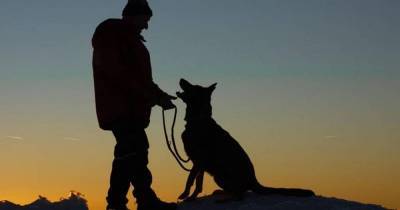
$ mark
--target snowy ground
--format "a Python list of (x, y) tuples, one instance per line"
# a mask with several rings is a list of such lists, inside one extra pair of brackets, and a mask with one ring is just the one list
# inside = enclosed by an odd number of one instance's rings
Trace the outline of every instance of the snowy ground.
[[(384, 210), (385, 208), (377, 205), (365, 204), (333, 198), (327, 198), (319, 196), (307, 198), (288, 197), (280, 196), (264, 196), (248, 193), (243, 201), (234, 201), (222, 203), (217, 203), (216, 201), (221, 199), (221, 196), (207, 196), (200, 198), (192, 202), (183, 202), (179, 204), (178, 210)], [(28, 205), (23, 206), (4, 201), (0, 201), (0, 210), (88, 210), (85, 199), (78, 194), (72, 193), (69, 198), (54, 202), (50, 202), (46, 198), (42, 197)]]
[(68, 198), (62, 199), (60, 201), (52, 202), (41, 196), (35, 201), (29, 204), (25, 205), (20, 205), (7, 201), (0, 201), (0, 210), (88, 210), (87, 203), (87, 201), (82, 197), (80, 193), (75, 192), (71, 192), (71, 193)]
[(207, 196), (192, 202), (183, 202), (179, 204), (178, 210), (384, 210), (385, 208), (377, 205), (365, 204), (333, 198), (327, 198), (319, 196), (306, 198), (289, 197), (279, 196), (263, 196), (249, 193), (243, 201), (233, 201), (225, 203), (216, 203), (216, 200), (221, 199), (217, 196)]

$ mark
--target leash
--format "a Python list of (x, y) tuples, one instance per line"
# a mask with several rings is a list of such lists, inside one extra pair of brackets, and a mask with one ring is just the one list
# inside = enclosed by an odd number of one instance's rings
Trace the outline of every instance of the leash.
[[(162, 113), (163, 123), (164, 133), (167, 145), (170, 152), (174, 157), (178, 163), (181, 168), (186, 171), (190, 171), (192, 170), (184, 166), (184, 163), (188, 163), (190, 160), (190, 158), (185, 159), (179, 154), (175, 141), (174, 134), (174, 130), (176, 119), (177, 113), (177, 109), (175, 106), (174, 111), (174, 116), (172, 125), (171, 130), (171, 140), (169, 140), (166, 127), (165, 116), (165, 111), (163, 108)], [(171, 145), (172, 143), (172, 147)]]

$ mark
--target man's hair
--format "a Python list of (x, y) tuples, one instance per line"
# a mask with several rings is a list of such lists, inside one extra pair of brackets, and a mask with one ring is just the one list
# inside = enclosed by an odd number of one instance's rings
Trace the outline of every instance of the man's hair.
[(129, 0), (127, 4), (123, 10), (122, 15), (124, 17), (128, 16), (145, 15), (152, 16), (153, 14), (153, 13), (146, 0)]

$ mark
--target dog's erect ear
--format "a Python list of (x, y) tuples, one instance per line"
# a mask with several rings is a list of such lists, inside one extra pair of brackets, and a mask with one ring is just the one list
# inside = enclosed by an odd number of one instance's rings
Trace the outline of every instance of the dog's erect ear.
[(181, 88), (184, 90), (186, 90), (192, 87), (193, 85), (191, 84), (186, 80), (182, 78), (181, 78), (179, 83)]
[(208, 88), (209, 91), (212, 92), (215, 90), (217, 83), (215, 83), (210, 86)]

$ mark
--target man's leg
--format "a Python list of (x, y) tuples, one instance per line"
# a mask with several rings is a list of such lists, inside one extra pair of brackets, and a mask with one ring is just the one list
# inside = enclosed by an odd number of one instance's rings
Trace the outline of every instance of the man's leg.
[(113, 161), (111, 174), (110, 177), (110, 186), (108, 192), (107, 201), (108, 205), (108, 209), (117, 209), (117, 210), (126, 208), (126, 204), (129, 200), (125, 197), (128, 191), (130, 186), (129, 175), (126, 173), (128, 165), (128, 161), (116, 158)]
[(108, 191), (107, 201), (108, 203), (108, 208), (113, 209), (126, 209), (126, 204), (128, 200), (126, 196), (130, 186), (132, 174), (132, 158), (135, 154), (134, 135), (130, 134), (131, 132), (127, 126), (117, 126), (114, 130), (113, 128), (113, 133), (116, 139), (116, 144), (114, 150), (114, 157), (110, 179), (110, 187)]
[(136, 135), (138, 140), (139, 139), (138, 143), (140, 148), (146, 148), (145, 150), (137, 149), (137, 155), (132, 161), (133, 168), (131, 181), (134, 188), (133, 195), (135, 196), (138, 207), (138, 210), (155, 210), (153, 209), (162, 210), (175, 210), (177, 206), (175, 203), (167, 203), (162, 201), (156, 196), (155, 192), (151, 189), (152, 177), (151, 173), (147, 166), (148, 162), (148, 151), (147, 153), (148, 145), (148, 141), (147, 136), (144, 129), (138, 129)]
[[(134, 187), (133, 194), (136, 198), (139, 210), (155, 209), (162, 210), (171, 210), (176, 209), (176, 204), (163, 202), (159, 200), (154, 192), (151, 188), (152, 178), (151, 171), (147, 168), (148, 160), (148, 148), (149, 146), (147, 136), (143, 128), (127, 127), (120, 127), (119, 129), (113, 130), (113, 132), (117, 140), (117, 144), (115, 150), (116, 157), (121, 161), (119, 162), (122, 166), (117, 174), (124, 174), (115, 177), (121, 179), (115, 182), (118, 187), (114, 187), (120, 190), (112, 190), (115, 189), (110, 185), (109, 197), (116, 197), (121, 198), (122, 194), (125, 199), (129, 186), (130, 181)], [(128, 180), (128, 184), (126, 184), (126, 180)], [(114, 195), (115, 193), (119, 195)]]
[(138, 200), (148, 196), (152, 196), (154, 194), (151, 188), (152, 178), (151, 171), (147, 168), (148, 162), (148, 149), (149, 145), (146, 133), (145, 133), (144, 129), (138, 128), (140, 129), (135, 129), (132, 133), (133, 136), (131, 137), (135, 139), (135, 155), (129, 158), (131, 165), (131, 174), (130, 180), (134, 188), (133, 194), (136, 198)]

